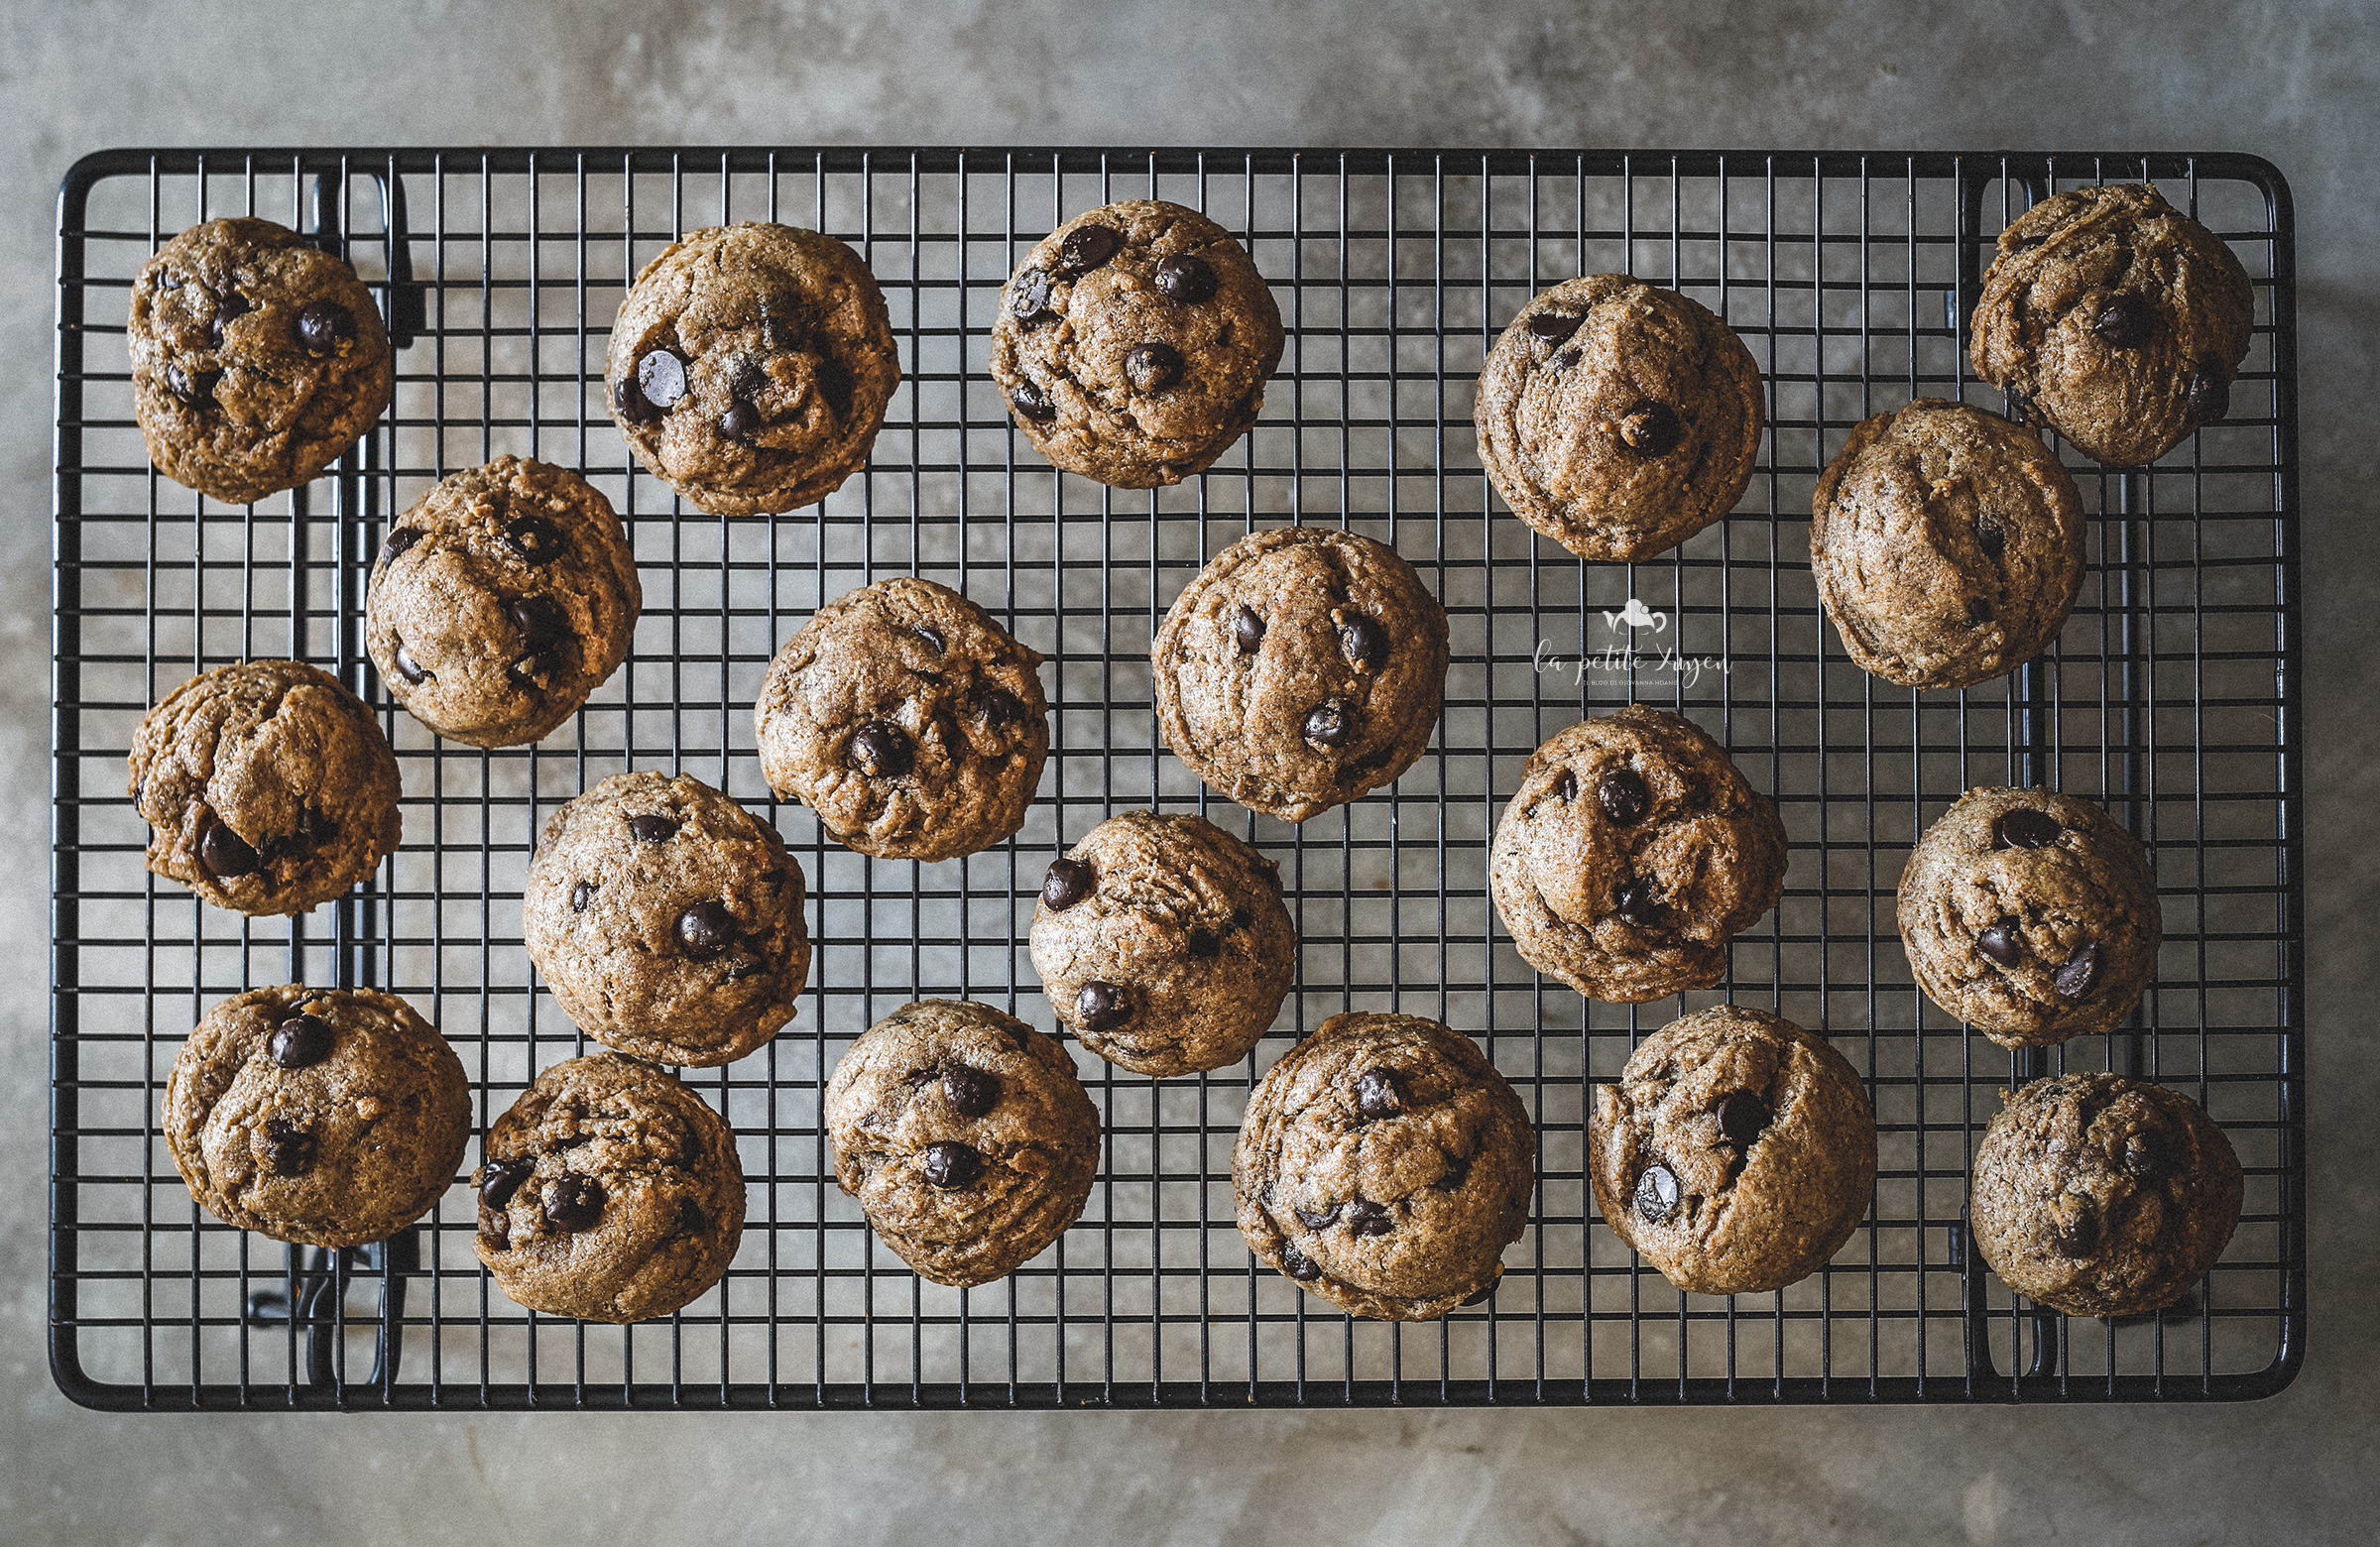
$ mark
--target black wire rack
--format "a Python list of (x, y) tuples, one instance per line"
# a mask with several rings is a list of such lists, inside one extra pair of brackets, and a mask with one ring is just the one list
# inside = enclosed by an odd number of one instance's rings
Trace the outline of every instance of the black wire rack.
[[(559, 149), (114, 151), (81, 160), (61, 184), (58, 255), (51, 1354), (58, 1383), (79, 1403), (134, 1409), (1154, 1407), (2222, 1399), (2280, 1390), (2305, 1355), (2303, 943), (2293, 255), (2289, 189), (2269, 164), (2241, 155)], [(157, 1125), (166, 1073), (188, 1028), (221, 997), (284, 980), (393, 989), (424, 1011), (463, 1054), (481, 1132), (539, 1069), (589, 1047), (536, 982), (521, 944), (520, 891), (536, 831), (559, 801), (628, 767), (690, 771), (777, 821), (812, 884), (817, 960), (796, 1020), (760, 1054), (688, 1079), (739, 1132), (752, 1215), (726, 1281), (676, 1316), (620, 1329), (532, 1314), (504, 1299), (474, 1261), (468, 1187), (386, 1244), (339, 1253), (287, 1248), (206, 1217), (178, 1178)], [(1955, 694), (1894, 689), (1853, 667), (1819, 608), (1806, 554), (1810, 487), (1854, 422), (1920, 395), (2014, 407), (1969, 378), (1964, 327), (1995, 231), (2056, 187), (2149, 178), (2228, 241), (2256, 282), (2256, 329), (2230, 415), (2148, 471), (2116, 474), (2067, 452), (2092, 517), (2082, 597), (2054, 648), (2011, 677)], [(1153, 1083), (1077, 1054), (1107, 1128), (1100, 1178), (1082, 1222), (1030, 1265), (972, 1292), (925, 1284), (878, 1246), (834, 1181), (818, 1098), (838, 1055), (872, 1019), (924, 996), (977, 998), (1053, 1028), (1020, 941), (1045, 862), (1107, 814), (1149, 804), (1201, 811), (1278, 858), (1303, 940), (1294, 992), (1252, 1058), (1205, 1077)], [(1494, 1297), (1430, 1325), (1352, 1322), (1252, 1262), (1234, 1229), (1229, 1154), (1250, 1084), (1295, 1036), (1349, 1007), (1427, 1013), (1477, 1037), (1532, 1110), (1542, 1145), (1531, 1223)], [(1164, 609), (1206, 558), (1253, 526), (1343, 523), (1394, 544), (1446, 602), (1454, 639), (1445, 714), (1430, 752), (1391, 788), (1294, 828), (1213, 798), (1155, 740), (1145, 650)], [(630, 278), (679, 231), (744, 218), (813, 225), (854, 245), (886, 291), (906, 371), (865, 473), (812, 509), (735, 522), (686, 509), (629, 459), (600, 400), (606, 331)], [(1486, 901), (1486, 841), (1529, 752), (1558, 728), (1632, 700), (1689, 713), (1780, 803), (1792, 850), (1783, 905), (1737, 940), (1720, 990), (1634, 1008), (1591, 1004), (1522, 964)], [(1867, 1076), (1882, 1135), (1873, 1209), (1829, 1268), (1780, 1293), (1718, 1298), (1679, 1294), (1600, 1225), (1584, 1175), (1585, 1091), (1676, 1013), (1731, 997), (1824, 1029)], [(1084, 207), (1151, 194), (1202, 207), (1245, 240), (1278, 295), (1290, 341), (1255, 430), (1204, 476), (1166, 491), (1111, 491), (1049, 469), (1011, 428), (985, 365), (1002, 283), (1034, 240)], [(1047, 656), (1054, 745), (1036, 804), (1016, 840), (958, 862), (880, 862), (845, 851), (760, 778), (749, 710), (773, 651), (822, 599), (913, 571), (962, 589)], [(1771, 416), (1753, 483), (1731, 517), (1655, 561), (1584, 565), (1499, 509), (1475, 454), (1470, 400), (1487, 347), (1537, 287), (1609, 269), (1678, 287), (1729, 320), (1763, 367)], [(365, 569), (388, 523), (439, 476), (511, 451), (584, 469), (626, 517), (648, 596), (630, 663), (542, 746), (490, 753), (438, 741), (388, 700), (360, 645)], [(197, 220), (250, 211), (344, 253), (382, 300), (399, 353), (393, 408), (333, 470), (252, 507), (216, 505), (156, 474), (133, 421), (124, 329), (129, 280), (166, 237)], [(123, 759), (145, 709), (189, 674), (249, 655), (297, 655), (336, 672), (377, 708), (404, 774), (405, 847), (350, 895), (297, 920), (237, 918), (146, 874)], [(2011, 1056), (1948, 1018), (1915, 989), (1898, 944), (1892, 894), (1914, 836), (1969, 785), (2044, 782), (2102, 801), (2152, 848), (2168, 929), (2157, 985), (2122, 1031)], [(2068, 1320), (2010, 1295), (1962, 1243), (1967, 1162), (2003, 1088), (2058, 1068), (2115, 1068), (2187, 1090), (2222, 1124), (2246, 1165), (2246, 1214), (2221, 1263), (2180, 1307), (2126, 1322)]]

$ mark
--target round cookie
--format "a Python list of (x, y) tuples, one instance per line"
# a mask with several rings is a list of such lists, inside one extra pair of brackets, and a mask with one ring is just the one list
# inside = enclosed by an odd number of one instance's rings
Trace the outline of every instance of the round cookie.
[(2152, 868), (2141, 844), (2098, 805), (2046, 790), (1980, 786), (1964, 795), (1921, 835), (1898, 884), (1898, 922), (1907, 957), (1918, 984), (1939, 1007), (2007, 1047), (2051, 1045), (2082, 1033), (2111, 1030), (2129, 1016), (2156, 971), (2163, 922)]
[(929, 1001), (909, 1004), (870, 1027), (840, 1059), (827, 1085), (822, 1108), (842, 1191), (858, 1200), (877, 1236), (919, 1274), (937, 1283), (966, 1289), (1002, 1277), (1042, 1251), (1076, 1221), (1089, 1198), (1099, 1157), (1101, 1122), (1061, 1042), (988, 1007), (970, 1002)]
[(1113, 487), (1145, 488), (1174, 484), (1207, 468), (1254, 423), (1284, 341), (1277, 305), (1247, 253), (1227, 231), (1194, 210), (1165, 201), (1130, 200), (1092, 210), (1050, 232), (1020, 263), (1006, 288), (993, 333), (990, 369), (1025, 437), (1055, 465)]
[(818, 232), (773, 223), (747, 223), (690, 232), (643, 268), (614, 319), (606, 363), (606, 394), (612, 417), (638, 461), (700, 510), (729, 517), (784, 512), (822, 499), (865, 465), (900, 371), (885, 301), (872, 274), (851, 247)]
[(1857, 1072), (1825, 1039), (1773, 1014), (1726, 1004), (1680, 1018), (1650, 1036), (1629, 1056), (1617, 1084), (1596, 1087), (1589, 1136), (1589, 1171), (1599, 1211), (1614, 1233), (1680, 1289), (1709, 1295), (1778, 1290), (1817, 1271), (1850, 1237), (1869, 1208), (1877, 1171), (1877, 1133), (1872, 1109)]
[(1482, 368), (1474, 410), (1479, 454), (1498, 493), (1523, 522), (1584, 559), (1632, 562), (1666, 551), (1726, 515), (1748, 484), (1763, 421), (1763, 389), (1758, 369), (1744, 344), (1721, 318), (1677, 292), (1649, 287), (1625, 274), (1575, 278), (1538, 293), (1507, 325)]
[(1278, 1061), (1252, 1090), (1234, 1151), (1233, 1178), (1240, 1231), (1254, 1255), (1310, 1292), (1355, 1315), (1393, 1320), (1431, 1320), (1489, 1295), (1503, 1270), (1499, 1254), (1526, 1230), (1537, 1143), (1526, 1112), (1506, 1081), (1468, 1038), (1431, 1019), (1399, 1014), (1350, 1012), (1331, 1017)]
[(1975, 1248), (2012, 1290), (2072, 1316), (2112, 1317), (2154, 1312), (2176, 1301), (2215, 1265), (2237, 1224), (2243, 1201), (2242, 1170), (2228, 1138), (2194, 1100), (2160, 1086), (2104, 1073), (2078, 1073), (2037, 1080), (2012, 1096), (1990, 1123), (1974, 1155), (1969, 1221)]
[(444, 1038), (402, 999), (368, 990), (312, 990), (291, 985), (249, 991), (212, 1007), (177, 1055), (167, 1086), (161, 1129), (178, 1167), (196, 1202), (227, 1223), (290, 1243), (340, 1249), (383, 1240), (426, 1214), (450, 1185), (463, 1158), (471, 1122), (468, 1084), (461, 1063)]
[(2148, 184), (2083, 187), (2055, 195), (2019, 216), (2001, 234), (1972, 318), (1971, 363), (1985, 382), (2023, 396), (2029, 416), (2044, 420), (2093, 459), (2118, 467), (2143, 466), (2160, 458), (2198, 427), (2225, 416), (2231, 385), (2250, 345), (2253, 288), (2240, 262), (2217, 236), (2171, 206)]
[(737, 1250), (746, 1213), (746, 1191), (733, 1131), (702, 1100), (668, 1072), (629, 1058), (600, 1054), (563, 1061), (546, 1070), (490, 1129), (474, 1184), (480, 1197), (474, 1251), (508, 1297), (529, 1309), (591, 1321), (626, 1323), (673, 1313), (718, 1283)]
[(523, 900), (527, 952), (567, 1015), (581, 1028), (616, 1050), (672, 1065), (715, 1066), (739, 1059), (764, 1044), (792, 1016), (812, 959), (803, 918), (803, 875), (774, 828), (697, 778), (647, 772), (611, 775), (554, 811), (530, 865)]
[(392, 527), (371, 576), (367, 602), (366, 647), (391, 696), (441, 736), (484, 748), (536, 743), (570, 716), (625, 658), (642, 603), (642, 589), (620, 521), (601, 492), (567, 469), (509, 455), (441, 480)]
[(1270, 1025), (1295, 975), (1298, 935), (1282, 900), (1277, 865), (1197, 815), (1148, 812), (1124, 813), (1097, 825), (1046, 873), (1030, 929), (1030, 955), (1055, 1013), (1093, 1052), (1124, 1069), (1160, 1078), (1219, 1068), (1246, 1056)]
[(1960, 403), (1922, 398), (1856, 425), (1814, 489), (1811, 553), (1820, 595), (1851, 657), (1863, 670), (1905, 687), (1962, 688), (2004, 674), (2036, 656), (2056, 636), (2078, 596), (2084, 560), (2084, 527), (2080, 496), (2069, 473), (2032, 430)]
[(367, 878), (400, 844), (399, 772), (386, 738), (367, 707), (335, 678), (301, 661), (259, 659), (214, 668), (178, 686), (145, 717), (131, 741), (129, 789), (141, 817), (154, 828), (145, 863), (153, 873), (179, 882), (215, 905), (251, 915), (302, 913)]
[(1489, 885), (1495, 907), (1524, 961), (1592, 998), (1627, 1005), (1717, 984), (1728, 970), (1728, 940), (1776, 906), (1782, 897), (1788, 845), (1773, 801), (1751, 788), (1719, 744), (1682, 716), (1637, 705), (1567, 728), (1534, 753), (1490, 844)]
[(809, 805), (838, 842), (873, 857), (941, 860), (974, 853), (1010, 838), (1021, 826), (1038, 784), (1048, 746), (1047, 706), (1037, 674), (1042, 655), (1017, 642), (979, 606), (931, 580), (897, 576), (848, 593), (826, 605), (787, 641), (772, 662), (754, 711), (762, 773), (779, 796)]
[(1410, 565), (1385, 544), (1339, 529), (1291, 527), (1256, 532), (1231, 544), (1206, 565), (1172, 604), (1152, 645), (1153, 683), (1161, 733), (1166, 745), (1212, 788), (1245, 806), (1296, 823), (1396, 780), (1423, 753), (1439, 718), (1448, 663), (1447, 614)]
[(288, 227), (244, 216), (192, 226), (158, 250), (132, 282), (132, 406), (151, 459), (168, 478), (232, 506), (305, 483), (350, 447), (387, 406), (395, 372), (379, 310), (351, 268)]

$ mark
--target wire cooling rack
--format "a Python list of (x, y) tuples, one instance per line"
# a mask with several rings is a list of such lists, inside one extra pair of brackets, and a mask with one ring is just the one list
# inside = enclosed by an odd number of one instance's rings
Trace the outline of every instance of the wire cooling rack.
[[(58, 262), (51, 1350), (57, 1380), (80, 1403), (146, 1409), (994, 1407), (2212, 1399), (2277, 1391), (2303, 1360), (2306, 1291), (2293, 254), (2289, 191), (2274, 168), (2239, 155), (565, 150), (108, 152), (79, 162), (61, 185)], [(460, 1181), (421, 1225), (356, 1252), (300, 1251), (219, 1225), (191, 1203), (158, 1133), (163, 1082), (187, 1028), (219, 998), (284, 980), (391, 988), (431, 1015), (471, 1071), (480, 1132), (540, 1068), (589, 1048), (536, 981), (521, 945), (520, 891), (535, 832), (560, 801), (625, 768), (690, 771), (777, 821), (812, 884), (817, 959), (795, 1022), (762, 1053), (688, 1080), (739, 1132), (752, 1214), (727, 1280), (676, 1316), (623, 1329), (529, 1314), (498, 1293), (472, 1257), (473, 1196)], [(1995, 231), (2054, 187), (2147, 178), (2226, 238), (2256, 281), (2256, 330), (2229, 416), (2146, 472), (2115, 475), (2067, 452), (2092, 516), (2082, 597), (2054, 649), (2012, 677), (1959, 693), (1896, 690), (1852, 667), (1819, 608), (1806, 556), (1810, 487), (1854, 422), (1921, 394), (2012, 407), (1967, 377), (1964, 324)], [(1147, 804), (1202, 811), (1278, 859), (1303, 941), (1295, 991), (1252, 1058), (1205, 1077), (1154, 1083), (1077, 1054), (1107, 1128), (1100, 1179), (1081, 1224), (1010, 1278), (968, 1292), (923, 1283), (881, 1248), (833, 1183), (818, 1095), (839, 1054), (871, 1020), (923, 996), (978, 998), (1053, 1028), (1020, 941), (1045, 862), (1107, 814)], [(1492, 1300), (1427, 1325), (1351, 1322), (1252, 1262), (1234, 1229), (1228, 1157), (1249, 1087), (1292, 1039), (1349, 1007), (1427, 1013), (1479, 1038), (1537, 1121), (1542, 1168), (1529, 1226)], [(866, 473), (813, 509), (743, 522), (700, 515), (632, 464), (600, 402), (606, 331), (629, 279), (679, 230), (762, 217), (821, 228), (858, 248), (885, 288), (906, 372)], [(1454, 660), (1437, 740), (1397, 785), (1294, 829), (1212, 797), (1155, 741), (1145, 650), (1164, 609), (1205, 559), (1253, 526), (1345, 523), (1411, 558), (1451, 613)], [(1560, 727), (1635, 699), (1686, 711), (1779, 801), (1792, 850), (1783, 905), (1737, 940), (1721, 990), (1634, 1008), (1591, 1004), (1522, 964), (1485, 899), (1486, 841), (1529, 752)], [(1830, 1267), (1781, 1293), (1714, 1298), (1677, 1293), (1596, 1220), (1583, 1164), (1586, 1089), (1676, 1013), (1730, 997), (1824, 1029), (1867, 1077), (1882, 1134), (1873, 1209)], [(1152, 194), (1202, 207), (1245, 240), (1279, 297), (1290, 342), (1255, 431), (1200, 479), (1157, 492), (1111, 491), (1051, 471), (1012, 430), (984, 365), (1002, 283), (1034, 239), (1087, 206)], [(1015, 841), (956, 863), (874, 862), (838, 847), (760, 778), (749, 710), (773, 651), (823, 598), (909, 571), (962, 589), (1047, 656), (1054, 744), (1037, 802)], [(1470, 399), (1486, 348), (1535, 288), (1606, 269), (1677, 287), (1731, 321), (1764, 370), (1771, 416), (1751, 489), (1729, 519), (1649, 563), (1581, 564), (1498, 509), (1474, 451)], [(542, 746), (490, 753), (438, 741), (389, 702), (360, 645), (365, 568), (388, 523), (439, 476), (510, 451), (583, 468), (627, 518), (648, 597), (630, 664)], [(381, 298), (399, 349), (394, 407), (334, 470), (250, 508), (215, 505), (153, 472), (132, 419), (124, 328), (129, 278), (165, 238), (199, 219), (253, 210), (342, 250)], [(146, 874), (123, 755), (144, 709), (189, 674), (246, 656), (291, 654), (335, 670), (379, 710), (404, 774), (405, 847), (353, 894), (297, 920), (237, 918)], [(2010, 1056), (1925, 1003), (1900, 953), (1891, 897), (1914, 835), (1969, 785), (2044, 782), (2103, 801), (2152, 847), (2168, 930), (2157, 985), (2122, 1032)], [(2070, 1321), (2012, 1297), (1962, 1245), (1966, 1166), (2001, 1087), (2062, 1067), (2148, 1075), (2205, 1103), (2246, 1164), (2246, 1215), (2219, 1267), (2177, 1309), (2130, 1322)]]

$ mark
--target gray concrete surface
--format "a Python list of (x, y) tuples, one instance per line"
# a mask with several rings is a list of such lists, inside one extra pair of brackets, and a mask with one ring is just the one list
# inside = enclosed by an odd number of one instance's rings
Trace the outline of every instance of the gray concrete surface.
[(109, 144), (999, 141), (2226, 148), (2262, 153), (2293, 178), (2300, 212), (2310, 693), (2313, 1345), (2305, 1374), (2279, 1399), (2229, 1410), (1643, 1412), (1356, 1416), (121, 1418), (79, 1411), (55, 1393), (43, 1360), (44, 993), (30, 971), (0, 983), (0, 1144), (20, 1184), (0, 1193), (0, 1539), (35, 1542), (697, 1540), (1640, 1543), (1911, 1541), (2152, 1543), (2370, 1540), (2380, 1419), (2375, 1184), (2365, 1164), (2376, 1060), (2357, 998), (2371, 986), (2377, 797), (2371, 634), (2380, 562), (2380, 440), (2370, 428), (2380, 335), (2371, 253), (2380, 249), (2380, 21), (2368, 5), (2176, 0), (2118, 5), (1679, 5), (1062, 3), (606, 0), (564, 4), (13, 0), (0, 14), (0, 251), (13, 278), (0, 318), (0, 451), (14, 510), (1, 526), (0, 830), (7, 833), (0, 959), (33, 964), (46, 942), (44, 688), (54, 184), (75, 156)]

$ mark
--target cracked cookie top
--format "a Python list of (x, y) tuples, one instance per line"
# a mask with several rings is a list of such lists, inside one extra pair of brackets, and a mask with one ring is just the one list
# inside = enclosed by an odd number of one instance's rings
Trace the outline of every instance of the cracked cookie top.
[(1246, 251), (1226, 230), (1192, 209), (1164, 201), (1129, 200), (1088, 211), (1049, 234), (1021, 261), (1007, 286), (994, 327), (990, 368), (1026, 439), (1055, 465), (1113, 487), (1143, 488), (1173, 484), (1206, 468), (1254, 423), (1284, 341), (1277, 305)]

